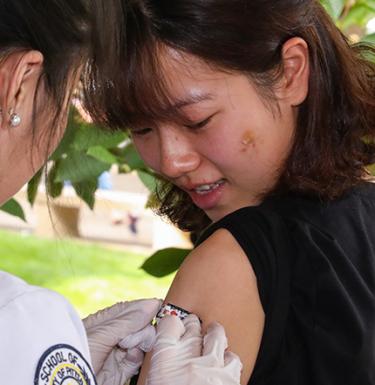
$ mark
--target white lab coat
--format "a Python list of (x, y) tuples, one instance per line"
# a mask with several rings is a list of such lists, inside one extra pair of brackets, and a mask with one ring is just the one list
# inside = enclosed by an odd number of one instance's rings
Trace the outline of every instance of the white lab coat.
[(84, 327), (77, 313), (65, 298), (51, 290), (29, 285), (22, 280), (5, 272), (0, 271), (0, 385), (92, 385), (96, 384), (93, 372), (91, 368), (88, 344)]

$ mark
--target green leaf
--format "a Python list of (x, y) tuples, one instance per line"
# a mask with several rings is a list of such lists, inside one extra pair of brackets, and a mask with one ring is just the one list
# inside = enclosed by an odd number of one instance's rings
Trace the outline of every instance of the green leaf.
[(145, 169), (146, 167), (143, 161), (139, 155), (133, 143), (129, 143), (124, 147), (119, 155), (123, 163), (124, 163), (132, 170)]
[(128, 138), (127, 134), (121, 131), (112, 132), (88, 122), (84, 121), (80, 114), (73, 105), (70, 109), (67, 127), (62, 140), (54, 153), (51, 157), (52, 161), (61, 158), (63, 154), (68, 154), (74, 151), (86, 151), (91, 147), (99, 146), (107, 148), (115, 147)]
[(61, 161), (56, 161), (53, 165), (49, 172), (47, 176), (47, 184), (46, 182), (47, 187), (47, 191), (49, 195), (53, 198), (55, 198), (61, 195), (64, 186), (63, 182), (59, 181), (56, 181), (56, 178), (59, 167)]
[(9, 200), (4, 204), (0, 207), (0, 210), (17, 217), (21, 219), (26, 222), (26, 220), (24, 212), (21, 206), (16, 200), (12, 198), (12, 199)]
[(356, 25), (364, 28), (366, 24), (374, 14), (371, 8), (366, 4), (357, 3), (351, 8), (346, 17), (341, 20), (340, 21), (339, 25), (341, 29), (345, 30), (351, 26)]
[(82, 153), (75, 153), (63, 159), (59, 162), (59, 166), (56, 173), (55, 182), (71, 181), (72, 183), (76, 183), (84, 181), (88, 181), (99, 177), (104, 171), (108, 171), (110, 169), (111, 165), (98, 160), (86, 154)]
[(27, 188), (27, 197), (28, 201), (31, 205), (32, 206), (34, 205), (37, 194), (43, 171), (42, 167), (33, 177), (28, 183)]
[(117, 146), (126, 140), (127, 136), (124, 132), (119, 131), (111, 132), (107, 130), (101, 128), (92, 124), (82, 124), (76, 134), (75, 140), (73, 144), (73, 148), (77, 151), (87, 151), (89, 148), (99, 146), (106, 148), (112, 148)]
[(374, 44), (375, 44), (375, 33), (371, 33), (373, 34), (370, 34), (362, 38), (363, 43), (364, 42), (368, 42)]
[(143, 170), (138, 170), (137, 173), (138, 176), (147, 189), (151, 192), (153, 192), (156, 190), (157, 184), (157, 178), (148, 172), (147, 172)]
[(361, 3), (366, 5), (371, 11), (375, 12), (375, 0), (357, 0), (358, 3)]
[(68, 123), (64, 134), (62, 139), (57, 148), (51, 156), (50, 159), (53, 160), (57, 160), (61, 158), (65, 154), (72, 152), (76, 134), (79, 131), (81, 124), (79, 119), (80, 115), (73, 105), (70, 109), (69, 114)]
[(156, 277), (163, 277), (178, 270), (184, 260), (191, 250), (187, 249), (167, 248), (168, 249), (159, 250), (145, 261), (141, 267), (145, 271), (149, 274)]
[(77, 194), (89, 207), (92, 211), (94, 209), (95, 201), (95, 193), (97, 189), (98, 185), (98, 182), (96, 177), (95, 179), (87, 181), (72, 184)]
[(321, 2), (324, 7), (329, 14), (334, 20), (338, 20), (338, 19), (342, 13), (345, 5), (345, 0), (321, 0)]
[(91, 156), (96, 159), (109, 164), (113, 164), (117, 163), (117, 158), (107, 149), (101, 146), (95, 146), (88, 149), (87, 154)]

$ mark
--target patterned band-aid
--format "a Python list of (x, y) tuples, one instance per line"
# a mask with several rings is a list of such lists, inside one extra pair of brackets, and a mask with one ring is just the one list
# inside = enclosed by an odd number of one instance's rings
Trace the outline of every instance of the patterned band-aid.
[(179, 317), (181, 321), (187, 317), (191, 313), (179, 307), (169, 303), (168, 304), (164, 304), (159, 311), (156, 317), (156, 323), (167, 315), (173, 315)]

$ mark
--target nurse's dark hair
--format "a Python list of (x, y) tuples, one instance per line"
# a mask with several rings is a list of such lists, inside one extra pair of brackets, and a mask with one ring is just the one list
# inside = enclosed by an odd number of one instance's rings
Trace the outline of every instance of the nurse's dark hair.
[[(275, 102), (272, 91), (283, 71), (282, 52), (283, 44), (292, 37), (300, 37), (307, 42), (309, 49), (310, 75), (308, 96), (300, 107), (293, 147), (280, 173), (279, 181), (272, 191), (266, 191), (264, 195), (290, 192), (318, 196), (322, 199), (335, 199), (352, 187), (362, 182), (368, 165), (375, 161), (374, 135), (375, 131), (375, 67), (370, 59), (374, 57), (375, 49), (369, 45), (360, 44), (351, 45), (335, 25), (318, 1), (309, 0), (118, 0), (117, 25), (122, 26), (112, 41), (119, 53), (117, 62), (108, 61), (109, 70), (101, 72), (93, 66), (86, 76), (87, 106), (96, 121), (110, 126), (124, 128), (153, 121), (159, 121), (181, 117), (180, 111), (171, 109), (171, 103), (160, 63), (163, 48), (168, 47), (197, 56), (215, 68), (248, 74), (266, 100)], [(186, 193), (165, 182), (159, 192), (160, 204), (158, 211), (183, 229), (198, 231), (208, 223), (208, 219), (200, 209), (196, 208)]]
[(88, 58), (91, 33), (92, 14), (90, 10), (91, 6), (89, 0), (0, 0), (0, 62), (13, 52), (27, 50), (36, 50), (41, 52), (44, 58), (43, 67), (34, 99), (37, 100), (37, 94), (42, 83), (48, 94), (49, 103), (44, 108), (52, 108), (53, 123), (48, 134), (51, 138), (59, 125), (60, 118), (66, 111), (66, 91), (74, 91), (67, 88), (72, 85), (71, 79)]

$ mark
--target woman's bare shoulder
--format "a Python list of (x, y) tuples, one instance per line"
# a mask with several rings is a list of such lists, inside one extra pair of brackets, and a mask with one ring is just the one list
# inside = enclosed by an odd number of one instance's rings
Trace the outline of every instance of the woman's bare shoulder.
[(239, 355), (244, 365), (244, 371), (241, 383), (247, 383), (255, 363), (259, 348), (264, 326), (264, 315), (259, 296), (256, 277), (248, 258), (230, 232), (224, 229), (219, 229), (198, 247), (191, 252), (184, 262), (177, 274), (167, 295), (166, 302), (172, 303), (198, 315), (203, 320), (203, 330), (213, 321), (218, 321), (225, 327), (229, 342), (229, 349)]

